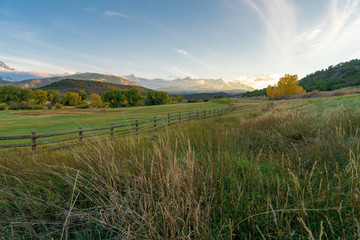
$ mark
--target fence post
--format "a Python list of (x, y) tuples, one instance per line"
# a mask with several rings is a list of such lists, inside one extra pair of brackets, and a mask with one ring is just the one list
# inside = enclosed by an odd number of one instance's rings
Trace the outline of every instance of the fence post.
[(113, 131), (114, 133), (114, 126), (113, 128), (114, 124), (112, 122), (111, 124), (110, 133), (110, 137), (113, 137), (114, 135)]
[(135, 131), (138, 132), (138, 120), (135, 120)]
[(181, 113), (179, 113), (179, 122), (181, 122)]
[(196, 120), (197, 119), (198, 121), (199, 117), (199, 110), (197, 110)]
[(83, 139), (82, 134), (83, 136), (82, 127), (83, 126), (79, 126), (79, 140), (81, 143)]
[(191, 112), (189, 112), (188, 115), (188, 119), (190, 122), (191, 118)]
[(35, 131), (32, 131), (32, 150), (35, 151), (36, 149), (36, 135)]
[(170, 114), (168, 112), (168, 125), (170, 125)]
[(206, 112), (206, 110), (204, 110), (203, 114), (203, 118), (205, 118)]
[(154, 128), (156, 128), (157, 124), (156, 125), (157, 121), (156, 116), (154, 116)]

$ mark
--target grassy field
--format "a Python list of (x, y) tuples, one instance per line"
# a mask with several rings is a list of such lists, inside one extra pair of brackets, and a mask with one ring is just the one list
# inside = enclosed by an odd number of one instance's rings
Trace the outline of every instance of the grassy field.
[(149, 119), (155, 116), (160, 117), (165, 116), (169, 113), (174, 113), (222, 107), (224, 104), (217, 102), (202, 102), (200, 103), (163, 105), (159, 106), (134, 107), (115, 109), (76, 109), (75, 107), (58, 110), (54, 109), (50, 110), (12, 110), (0, 111), (0, 136), (10, 136), (31, 134), (31, 131), (35, 131), (39, 134), (65, 131), (78, 129), (79, 125), (85, 128), (93, 128), (106, 126), (110, 126), (111, 123), (120, 124), (134, 121), (135, 120)]
[(332, 239), (359, 239), (360, 235), (360, 175), (360, 119), (359, 94), (339, 97), (274, 101), (259, 101), (247, 100), (239, 101), (231, 113), (210, 119), (185, 123), (146, 134), (122, 138), (97, 144), (25, 156), (0, 158), (0, 238), (109, 239)]

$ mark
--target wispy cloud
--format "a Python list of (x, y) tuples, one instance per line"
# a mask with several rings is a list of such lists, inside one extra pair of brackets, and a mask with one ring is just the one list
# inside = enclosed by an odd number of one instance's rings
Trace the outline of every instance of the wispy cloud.
[[(324, 11), (318, 11), (318, 17), (322, 21), (304, 21), (305, 15), (302, 15), (301, 6), (296, 1), (290, 0), (244, 0), (258, 15), (265, 27), (265, 36), (264, 41), (267, 51), (264, 56), (269, 59), (278, 60), (281, 69), (309, 69), (309, 66), (315, 69), (320, 65), (335, 64), (340, 61), (344, 61), (356, 57), (354, 51), (350, 50), (356, 48), (360, 39), (360, 0), (330, 0), (328, 4), (322, 5), (318, 2), (318, 7)], [(304, 66), (293, 67), (300, 63)], [(354, 55), (349, 55), (349, 53), (354, 53)]]
[(266, 44), (268, 44), (268, 50), (274, 50), (282, 55), (284, 55), (289, 52), (289, 44), (293, 38), (295, 34), (296, 26), (296, 14), (295, 7), (292, 3), (292, 1), (284, 0), (275, 0), (271, 1), (265, 0), (246, 0), (250, 7), (259, 15), (263, 22), (265, 26), (266, 34)]
[(195, 79), (196, 77), (197, 79), (197, 76), (193, 74), (189, 71), (185, 69), (181, 69), (177, 67), (174, 66), (170, 68), (169, 67), (168, 72), (173, 76), (179, 77), (183, 77), (188, 76)]
[(125, 14), (115, 11), (106, 11), (103, 13), (107, 16), (120, 17), (128, 18), (129, 16)]
[(93, 8), (87, 7), (89, 8), (84, 8), (85, 10), (91, 12), (95, 12), (96, 10), (97, 9)]
[(233, 82), (238, 83), (238, 82), (246, 84), (256, 89), (259, 89), (267, 87), (269, 85), (273, 85), (277, 83), (280, 77), (284, 76), (284, 74), (280, 73), (276, 74), (269, 74), (261, 76), (254, 77), (244, 76), (234, 76), (233, 79), (227, 81), (229, 82)]
[(174, 50), (177, 54), (181, 56), (186, 57), (187, 60), (192, 62), (195, 65), (202, 68), (208, 70), (206, 71), (211, 70), (212, 72), (216, 72), (218, 73), (220, 72), (217, 68), (210, 64), (205, 60), (198, 57), (186, 50), (182, 49), (174, 49)]
[(10, 36), (17, 39), (26, 40), (34, 41), (37, 40), (38, 32), (30, 31), (26, 31), (16, 30), (14, 31), (9, 31), (8, 34)]
[(67, 69), (54, 65), (40, 61), (28, 58), (21, 57), (15, 56), (9, 56), (0, 53), (0, 57), (4, 62), (8, 63), (16, 69), (22, 71), (24, 70), (29, 72), (40, 71), (36, 69), (49, 69), (49, 71), (61, 73), (68, 72), (74, 72), (71, 70)]
[(174, 49), (176, 53), (180, 54), (178, 55), (189, 57), (190, 55), (191, 54), (187, 51), (182, 49)]

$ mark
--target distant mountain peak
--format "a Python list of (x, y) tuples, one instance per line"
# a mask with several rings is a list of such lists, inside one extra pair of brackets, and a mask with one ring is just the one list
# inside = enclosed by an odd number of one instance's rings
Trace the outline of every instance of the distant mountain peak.
[[(19, 81), (15, 81), (7, 83), (1, 83), (3, 84), (7, 84), (14, 85), (25, 88), (37, 88), (56, 82), (66, 79), (79, 80), (87, 80), (101, 82), (110, 83), (129, 86), (136, 86), (140, 87), (140, 84), (133, 82), (127, 80), (121, 77), (114, 75), (107, 75), (103, 74), (86, 72), (86, 73), (75, 74), (71, 75), (60, 76), (41, 78), (35, 78)], [(10, 79), (2, 78), (2, 80), (12, 80)]]
[(149, 79), (138, 77), (132, 74), (127, 76), (124, 76), (124, 78), (130, 81), (136, 81), (141, 85), (150, 89), (157, 90), (165, 91), (171, 94), (184, 93), (201, 93), (208, 92), (206, 93), (215, 92), (245, 92), (253, 90), (253, 88), (245, 84), (236, 81), (228, 83), (222, 79), (199, 79), (188, 76), (184, 78), (179, 78), (171, 80), (157, 79)]
[(0, 70), (3, 69), (13, 71), (17, 71), (13, 68), (10, 68), (8, 64), (7, 66), (4, 62), (0, 61)]

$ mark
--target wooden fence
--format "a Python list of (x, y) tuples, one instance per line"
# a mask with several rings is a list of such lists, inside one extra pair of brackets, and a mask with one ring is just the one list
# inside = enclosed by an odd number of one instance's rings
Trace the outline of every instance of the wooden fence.
[[(8, 136), (0, 136), (0, 141), (18, 140), (29, 139), (29, 143), (6, 144), (0, 145), (0, 149), (11, 148), (9, 149), (18, 148), (31, 148), (31, 151), (23, 151), (19, 153), (32, 153), (49, 150), (67, 147), (82, 144), (88, 144), (116, 137), (142, 133), (148, 131), (184, 121), (197, 120), (223, 114), (224, 113), (232, 109), (233, 105), (231, 104), (221, 108), (206, 110), (201, 110), (172, 114), (168, 114), (164, 117), (158, 118), (155, 115), (152, 119), (140, 121), (136, 120), (132, 123), (116, 125), (112, 124), (109, 126), (97, 128), (84, 129), (80, 126), (78, 130), (67, 131), (54, 133), (38, 134), (34, 131), (30, 135)], [(42, 139), (51, 138), (68, 135), (67, 137), (48, 141), (41, 141)], [(94, 137), (98, 137), (100, 136), (106, 136), (101, 138), (94, 139)], [(65, 142), (67, 144), (61, 144)], [(41, 148), (37, 147), (41, 145)]]

